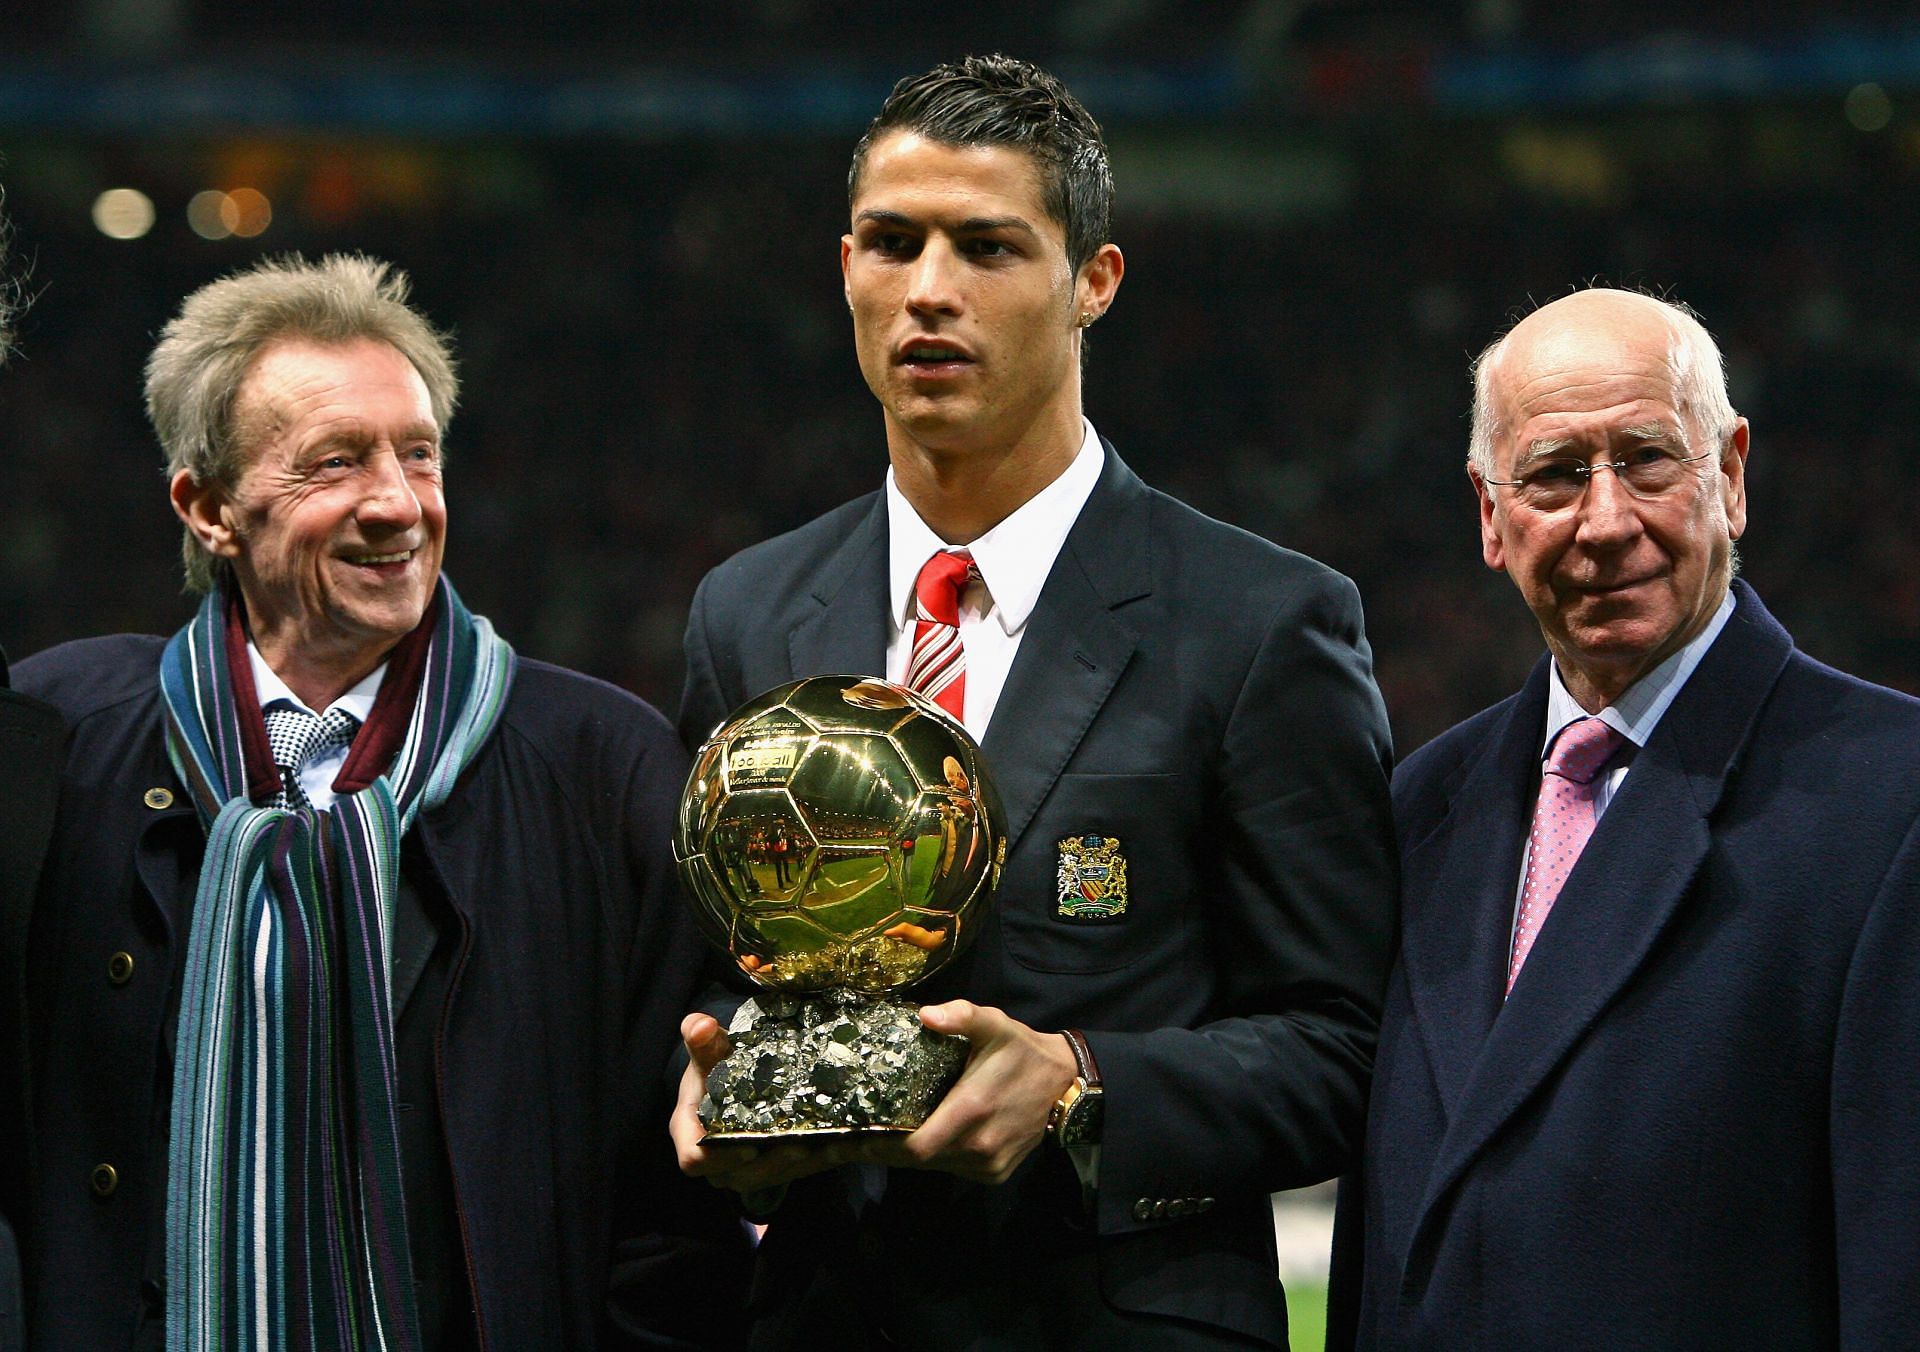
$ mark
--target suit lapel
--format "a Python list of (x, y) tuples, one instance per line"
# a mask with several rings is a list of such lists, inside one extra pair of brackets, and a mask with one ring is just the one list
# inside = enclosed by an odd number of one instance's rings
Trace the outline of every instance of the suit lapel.
[(875, 494), (870, 511), (816, 572), (814, 582), (799, 602), (801, 612), (789, 631), (789, 680), (819, 674), (884, 675), (886, 668), (888, 625), (888, 566), (885, 494)]
[(1647, 960), (1680, 910), (1710, 847), (1710, 822), (1759, 713), (1791, 654), (1792, 642), (1743, 583), (1735, 583), (1738, 606), (1725, 629), (1641, 751), (1550, 912), (1510, 998), (1497, 1014), (1464, 1085), (1435, 1161), (1422, 1210), (1426, 1217), (1483, 1147), (1534, 1095)]
[(1442, 788), (1448, 803), (1437, 827), (1403, 853), (1403, 895), (1407, 898), (1403, 956), (1420, 1029), (1448, 1115), (1451, 1119), (1500, 1008), (1512, 915), (1523, 845), (1537, 791), (1548, 671), (1544, 658), (1492, 729), (1482, 754), (1464, 764)]
[(1106, 459), (1100, 478), (1069, 533), (1041, 591), (1001, 693), (982, 748), (1006, 811), (1009, 847), (1015, 847), (1131, 658), (1139, 638), (1112, 613), (1115, 607), (1150, 592), (1149, 493), (1104, 441)]

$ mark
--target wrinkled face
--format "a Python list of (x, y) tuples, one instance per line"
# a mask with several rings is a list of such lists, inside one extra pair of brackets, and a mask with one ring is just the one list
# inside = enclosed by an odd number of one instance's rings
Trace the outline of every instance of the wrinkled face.
[(842, 239), (843, 274), (863, 376), (884, 408), (889, 428), (935, 450), (1014, 444), (1030, 426), (1067, 402), (1078, 412), (1078, 340), (1075, 319), (1086, 301), (1067, 258), (1063, 226), (1049, 217), (1042, 203), (1040, 169), (1028, 153), (1004, 146), (952, 147), (903, 130), (883, 135), (870, 149), (852, 206), (852, 232)]
[(1489, 566), (1509, 573), (1531, 609), (1574, 694), (1590, 691), (1606, 703), (1697, 634), (1711, 617), (1728, 587), (1732, 544), (1745, 527), (1744, 466), (1749, 436), (1743, 419), (1725, 446), (1713, 444), (1681, 414), (1676, 371), (1680, 340), (1665, 319), (1641, 298), (1581, 293), (1536, 312), (1510, 335), (1493, 374), (1492, 395), (1505, 427), (1494, 443), (1494, 479), (1514, 480), (1544, 456), (1573, 457), (1592, 465), (1659, 449), (1680, 455), (1715, 452), (1690, 466), (1676, 490), (1656, 497), (1635, 498), (1609, 470), (1593, 474), (1582, 497), (1557, 512), (1534, 511), (1508, 487), (1482, 483), (1476, 474), (1484, 558)]
[(425, 383), (406, 357), (386, 344), (364, 339), (333, 347), (290, 339), (268, 347), (241, 383), (236, 416), (265, 433), (219, 512), (232, 531), (227, 547), (255, 634), (270, 662), (269, 645), (312, 663), (341, 663), (370, 670), (392, 645), (420, 623), (439, 577), (446, 526), (438, 429)]

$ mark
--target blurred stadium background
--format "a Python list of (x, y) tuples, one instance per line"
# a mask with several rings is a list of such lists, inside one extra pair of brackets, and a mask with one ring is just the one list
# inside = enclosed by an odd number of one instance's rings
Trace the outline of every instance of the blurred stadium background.
[(1513, 687), (1539, 648), (1510, 584), (1480, 567), (1463, 459), (1467, 359), (1526, 303), (1593, 279), (1669, 290), (1700, 307), (1732, 360), (1734, 401), (1755, 423), (1747, 571), (1810, 652), (1876, 680), (1920, 690), (1920, 471), (1911, 445), (1920, 375), (1914, 228), (1920, 197), (1920, 16), (1868, 3), (1369, 3), (984, 0), (956, 12), (810, 0), (694, 6), (654, 0), (428, 0), (400, 7), (368, 0), (60, 0), (10, 8), (0, 52), (0, 171), (34, 302), (0, 393), (0, 639), (14, 655), (101, 630), (171, 631), (184, 616), (155, 448), (139, 407), (140, 365), (154, 333), (187, 290), (264, 252), (363, 249), (401, 263), (463, 354), (466, 397), (452, 430), (450, 574), (525, 652), (591, 671), (673, 707), (684, 607), (701, 572), (730, 552), (874, 485), (884, 465), (879, 419), (855, 369), (835, 264), (849, 146), (895, 76), (970, 50), (1007, 49), (1058, 68), (1108, 127), (1120, 186), (1115, 230), (1131, 265), (1115, 314), (1092, 335), (1087, 403), (1096, 423), (1147, 478), (1216, 515), (1326, 560), (1358, 580), (1403, 751)]
[(1866, 677), (1920, 692), (1920, 480), (1912, 434), (1919, 394), (1920, 15), (1888, 3), (1214, 0), (980, 0), (961, 9), (804, 0), (695, 5), (654, 0), (304, 0), (43, 0), (0, 19), (0, 176), (33, 303), (0, 391), (0, 639), (14, 656), (97, 631), (171, 631), (186, 617), (156, 451), (139, 406), (140, 366), (156, 330), (186, 291), (265, 252), (364, 249), (410, 269), (427, 312), (456, 334), (467, 392), (452, 431), (450, 575), (525, 653), (585, 669), (674, 707), (684, 608), (701, 573), (729, 553), (876, 484), (884, 463), (879, 417), (856, 371), (835, 263), (849, 147), (895, 77), (971, 50), (1008, 50), (1056, 68), (1104, 122), (1114, 152), (1128, 281), (1091, 345), (1087, 405), (1097, 425), (1146, 478), (1215, 515), (1322, 558), (1357, 579), (1402, 751), (1513, 688), (1539, 647), (1511, 585), (1480, 566), (1464, 458), (1467, 359), (1526, 304), (1592, 279), (1669, 291), (1698, 306), (1730, 356), (1734, 402), (1755, 424), (1746, 571), (1809, 652)]

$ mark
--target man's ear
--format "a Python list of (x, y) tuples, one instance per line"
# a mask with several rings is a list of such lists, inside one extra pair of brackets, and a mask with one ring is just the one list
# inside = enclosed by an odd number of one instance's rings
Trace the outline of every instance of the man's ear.
[(1076, 282), (1075, 321), (1084, 325), (1100, 318), (1112, 304), (1124, 274), (1124, 258), (1118, 246), (1110, 242), (1102, 245), (1082, 268)]
[(1495, 505), (1489, 488), (1476, 467), (1470, 461), (1467, 471), (1478, 498), (1479, 519), (1484, 561), (1488, 567), (1497, 571), (1504, 571), (1504, 543), (1495, 514)]
[(196, 482), (190, 471), (183, 469), (174, 473), (169, 486), (169, 497), (175, 513), (208, 553), (231, 560), (241, 553), (240, 535), (234, 521), (230, 500), (226, 491), (217, 484)]

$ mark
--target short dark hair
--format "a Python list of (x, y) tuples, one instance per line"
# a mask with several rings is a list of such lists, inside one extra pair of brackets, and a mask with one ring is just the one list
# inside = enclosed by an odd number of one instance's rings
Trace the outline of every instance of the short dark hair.
[(855, 197), (868, 154), (875, 142), (892, 131), (909, 131), (949, 146), (1007, 145), (1032, 155), (1040, 168), (1043, 204), (1050, 217), (1063, 227), (1069, 263), (1076, 273), (1109, 238), (1113, 183), (1107, 150), (1098, 123), (1056, 77), (1032, 63), (996, 54), (969, 57), (899, 81), (855, 147), (848, 179), (849, 202)]

